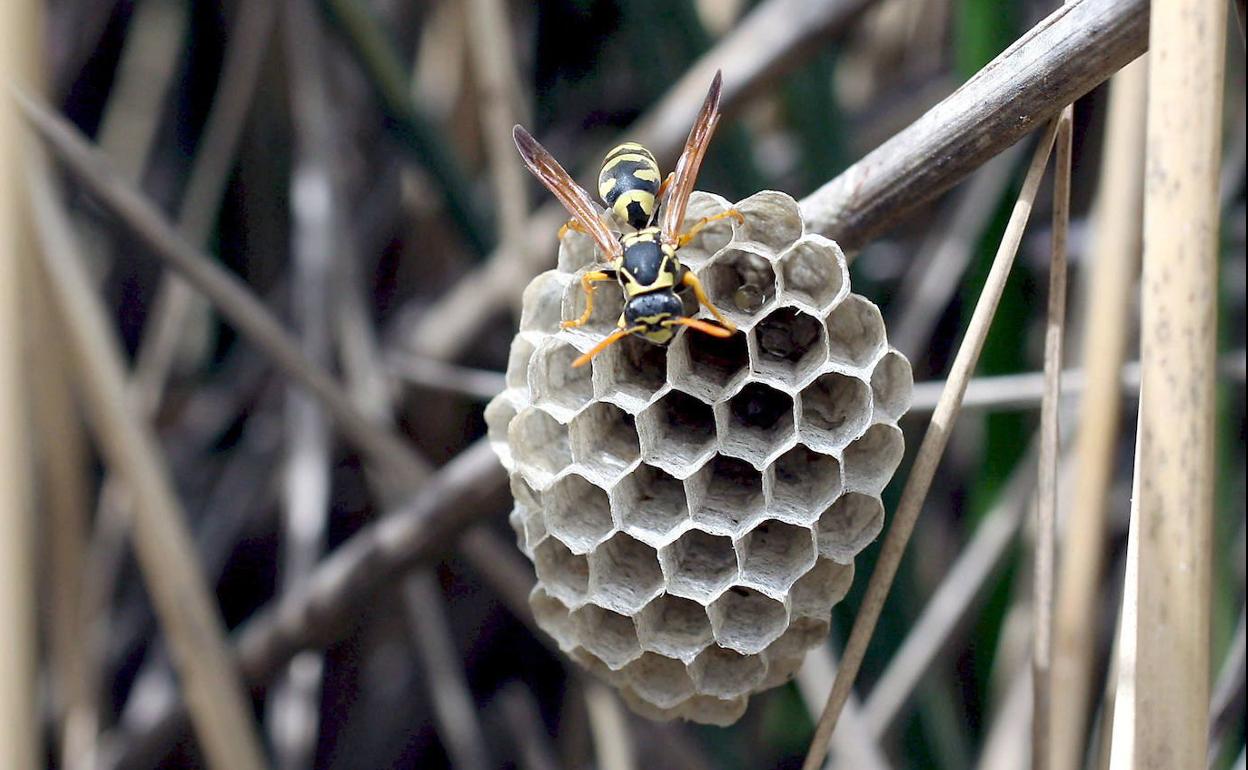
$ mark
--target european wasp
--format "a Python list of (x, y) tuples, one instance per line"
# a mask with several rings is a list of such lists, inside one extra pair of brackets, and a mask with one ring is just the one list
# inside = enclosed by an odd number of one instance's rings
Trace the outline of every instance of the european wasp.
[[(667, 345), (681, 325), (718, 337), (731, 337), (736, 327), (714, 307), (695, 274), (680, 263), (676, 253), (710, 223), (730, 216), (743, 223), (744, 218), (735, 208), (699, 220), (686, 231), (681, 231), (690, 194), (711, 137), (718, 122), (723, 77), (717, 71), (674, 171), (660, 183), (660, 170), (654, 156), (641, 145), (630, 141), (619, 145), (606, 154), (598, 179), (599, 193), (608, 209), (601, 211), (585, 190), (576, 184), (552, 155), (519, 124), (513, 130), (514, 141), (527, 168), (551, 191), (573, 217), (560, 231), (561, 238), (569, 228), (591, 235), (604, 258), (605, 269), (592, 270), (581, 277), (587, 305), (580, 318), (563, 321), (562, 328), (574, 328), (587, 322), (592, 314), (595, 283), (616, 280), (624, 292), (625, 304), (617, 330), (572, 363), (581, 367), (606, 348), (629, 335), (638, 335), (655, 344)], [(705, 306), (720, 325), (685, 316), (677, 288), (690, 287), (699, 303)], [(605, 219), (608, 213), (632, 230), (616, 236)]]

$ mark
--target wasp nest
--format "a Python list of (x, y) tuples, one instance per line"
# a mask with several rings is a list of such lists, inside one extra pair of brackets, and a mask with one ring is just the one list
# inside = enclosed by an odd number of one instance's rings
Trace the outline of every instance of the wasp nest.
[[(726, 341), (683, 328), (667, 349), (628, 337), (579, 369), (571, 362), (614, 329), (622, 307), (622, 293), (609, 284), (598, 287), (591, 323), (573, 330), (560, 330), (560, 320), (578, 316), (585, 305), (578, 278), (596, 259), (589, 238), (571, 234), (561, 246), (558, 267), (535, 278), (524, 292), (520, 330), (512, 345), (505, 390), (486, 409), (490, 440), (509, 474), (516, 504), (510, 518), (524, 553), (534, 562), (538, 581), (529, 599), (538, 622), (569, 656), (619, 688), (628, 704), (645, 716), (729, 725), (742, 715), (749, 694), (784, 683), (796, 672), (806, 651), (827, 638), (831, 607), (843, 597), (853, 577), (853, 559), (881, 530), (884, 514), (880, 495), (903, 455), (903, 437), (896, 422), (909, 405), (912, 383), (909, 361), (887, 345), (880, 312), (872, 302), (850, 292), (845, 257), (835, 242), (805, 232), (796, 202), (780, 192), (759, 192), (736, 205), (746, 222), (717, 221), (680, 252), (681, 261), (699, 276), (713, 302), (741, 329)], [(720, 197), (695, 192), (689, 207), (689, 222), (729, 207)]]

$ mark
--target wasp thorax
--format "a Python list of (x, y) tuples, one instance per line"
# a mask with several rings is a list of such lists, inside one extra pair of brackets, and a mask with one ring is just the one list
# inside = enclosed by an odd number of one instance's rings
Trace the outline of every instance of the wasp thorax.
[[(679, 252), (682, 264), (700, 278), (712, 300), (742, 331), (726, 339), (662, 323), (691, 313), (671, 288), (640, 293), (625, 300), (623, 321), (679, 330), (665, 348), (628, 338), (577, 369), (569, 363), (597, 343), (605, 329), (559, 329), (560, 314), (582, 302), (579, 276), (602, 266), (575, 262), (576, 234), (564, 241), (559, 269), (540, 275), (524, 296), (522, 329), (513, 344), (505, 391), (486, 408), (490, 439), (510, 474), (515, 504), (510, 521), (539, 579), (529, 599), (537, 621), (576, 662), (617, 687), (630, 706), (647, 717), (728, 724), (742, 716), (750, 694), (784, 683), (795, 674), (807, 650), (825, 641), (832, 608), (850, 587), (855, 556), (878, 535), (885, 517), (880, 495), (902, 456), (903, 437), (896, 423), (909, 405), (912, 383), (908, 361), (888, 346), (879, 313), (869, 301), (850, 292), (844, 255), (834, 242), (805, 232), (798, 207), (788, 195), (764, 191), (738, 203), (745, 225), (715, 222)], [(721, 198), (696, 192), (689, 202), (687, 223), (730, 208)]]

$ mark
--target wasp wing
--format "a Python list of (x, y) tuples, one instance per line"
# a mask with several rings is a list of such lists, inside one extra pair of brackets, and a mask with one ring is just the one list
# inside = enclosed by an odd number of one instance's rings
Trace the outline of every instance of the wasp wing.
[(547, 150), (520, 125), (513, 128), (513, 139), (526, 166), (560, 201), (576, 221), (591, 235), (608, 262), (618, 258), (622, 253), (622, 247), (618, 239), (612, 234), (599, 212), (599, 208), (587, 192), (573, 181), (569, 174)]
[(669, 242), (675, 242), (679, 236), (686, 212), (687, 204), (697, 178), (698, 172), (712, 135), (720, 118), (719, 105), (722, 87), (722, 73), (717, 71), (674, 171), (673, 180), (669, 186), (662, 207), (661, 228), (664, 239)]

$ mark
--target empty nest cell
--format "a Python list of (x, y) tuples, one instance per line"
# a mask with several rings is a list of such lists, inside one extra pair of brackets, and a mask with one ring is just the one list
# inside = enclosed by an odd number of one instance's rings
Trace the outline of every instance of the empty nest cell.
[(762, 383), (748, 383), (721, 408), (723, 429), (720, 433), (720, 451), (748, 460), (759, 468), (792, 441), (794, 434), (793, 399), (787, 394)]
[(572, 612), (572, 620), (580, 645), (602, 662), (612, 671), (617, 671), (642, 655), (634, 623), (631, 618), (603, 608), (588, 604)]
[(761, 657), (756, 655), (745, 655), (713, 644), (702, 652), (691, 664), (690, 671), (699, 693), (729, 699), (746, 695), (753, 691), (765, 676), (765, 665)]
[(876, 411), (887, 419), (896, 421), (910, 408), (913, 388), (913, 373), (909, 362), (899, 351), (890, 349), (877, 363), (872, 373), (871, 384)]
[(747, 331), (756, 319), (771, 305), (776, 296), (775, 271), (765, 255), (751, 248), (730, 246), (718, 254), (700, 271), (699, 276), (710, 299), (721, 312)]
[(782, 307), (768, 314), (752, 331), (756, 344), (752, 368), (757, 374), (775, 379), (791, 387), (804, 381), (822, 366), (827, 359), (826, 346), (824, 340), (825, 328), (819, 319), (796, 308)]
[(726, 591), (707, 608), (716, 641), (719, 645), (746, 655), (756, 655), (783, 633), (788, 619), (784, 605), (756, 590), (740, 586), (733, 586)]
[(858, 295), (850, 294), (846, 299), (833, 309), (827, 319), (830, 356), (832, 360), (856, 367), (865, 367), (870, 365), (880, 353), (885, 343), (885, 331), (882, 317), (879, 310), (873, 303)]
[(505, 383), (508, 388), (518, 388), (523, 389), (527, 388), (527, 380), (529, 365), (536, 348), (534, 344), (523, 336), (517, 335), (513, 340), (510, 349), (505, 378)]
[(673, 385), (711, 401), (717, 400), (723, 392), (745, 374), (749, 363), (748, 343), (744, 334), (738, 333), (727, 339), (684, 330), (673, 341), (669, 350), (669, 377)]
[(601, 479), (613, 480), (625, 471), (640, 458), (640, 447), (633, 416), (610, 404), (599, 402), (591, 405), (572, 419), (570, 433), (573, 459), (589, 472)]
[(686, 486), (693, 521), (710, 530), (736, 536), (744, 522), (765, 508), (761, 473), (746, 461), (726, 456), (715, 456), (690, 478)]
[(825, 558), (819, 558), (811, 569), (799, 578), (794, 585), (790, 594), (791, 608), (794, 616), (808, 616), (822, 619), (826, 619), (831, 608), (844, 598), (852, 582), (854, 571), (853, 561), (844, 564)]
[(548, 593), (543, 586), (537, 585), (530, 594), (529, 602), (537, 624), (555, 639), (561, 649), (569, 649), (575, 645), (575, 630), (569, 608)]
[(641, 657), (626, 666), (622, 672), (623, 678), (639, 697), (660, 708), (672, 708), (693, 695), (695, 690), (694, 684), (685, 664), (681, 661), (650, 652), (644, 652)]
[[(590, 317), (584, 325), (562, 331), (564, 335), (581, 338), (592, 344), (596, 344), (598, 340), (615, 330), (624, 306), (624, 296), (617, 283), (604, 281), (593, 285), (593, 309)], [(569, 320), (580, 318), (586, 306), (586, 295), (578, 274), (575, 281), (566, 286), (562, 300), (562, 319)]]
[(848, 565), (859, 552), (875, 539), (882, 527), (884, 516), (883, 505), (877, 497), (854, 492), (846, 492), (819, 516), (816, 532), (817, 545), (820, 556)]
[(670, 533), (679, 529), (688, 519), (687, 502), (682, 482), (664, 471), (649, 465), (642, 464), (616, 486), (611, 493), (616, 513), (621, 529), (646, 542), (657, 545), (666, 541)]
[(583, 477), (576, 475), (568, 475), (556, 482), (544, 495), (547, 503), (546, 524), (548, 532), (559, 539), (575, 553), (588, 553), (612, 531), (613, 525), (608, 496), (606, 492)]
[(624, 533), (618, 533), (589, 554), (589, 590), (592, 600), (600, 606), (631, 616), (662, 591), (663, 577), (656, 551), (649, 546)]
[(645, 460), (658, 466), (679, 478), (684, 478), (714, 450), (715, 442), (714, 414), (710, 405), (683, 391), (672, 390), (638, 416), (638, 426), (641, 433), (643, 453)]
[(508, 429), (508, 442), (513, 452), (514, 459), (520, 467), (539, 479), (546, 479), (560, 472), (572, 462), (571, 446), (568, 428), (540, 409), (529, 407), (511, 419)]
[(578, 606), (584, 602), (589, 589), (589, 564), (585, 556), (572, 553), (564, 544), (553, 538), (546, 538), (533, 549), (533, 558), (538, 579), (548, 593), (570, 607)]
[[(729, 217), (706, 225), (694, 239), (679, 251), (679, 259), (685, 265), (695, 269), (702, 265), (709, 257), (732, 241), (734, 220)], [(716, 215), (729, 208), (729, 204), (720, 197), (695, 190), (690, 197), (681, 231), (686, 231), (704, 217)]]
[(590, 367), (573, 367), (572, 363), (581, 353), (565, 341), (541, 346), (533, 357), (533, 364), (530, 370), (531, 396), (535, 404), (545, 407), (553, 414), (563, 419), (568, 419), (592, 400), (593, 391)]
[(854, 441), (843, 451), (843, 463), (846, 487), (879, 494), (891, 478), (904, 454), (904, 436), (896, 426), (881, 423), (872, 426), (860, 437)]
[(637, 412), (646, 406), (650, 401), (666, 384), (667, 358), (668, 349), (635, 337), (627, 337), (603, 351), (592, 362), (594, 386), (599, 398), (613, 401), (631, 412)]
[(737, 210), (741, 212), (746, 221), (737, 227), (737, 239), (763, 244), (778, 254), (802, 236), (803, 225), (800, 211), (795, 199), (783, 193), (774, 191), (762, 191), (752, 195), (736, 204)]
[(815, 543), (810, 529), (774, 520), (767, 520), (755, 527), (743, 536), (740, 543), (742, 579), (776, 596), (782, 595), (816, 562)]
[(836, 372), (829, 372), (819, 377), (801, 393), (802, 416), (801, 433), (811, 446), (827, 451), (836, 451), (844, 447), (866, 427), (871, 415), (870, 389), (867, 384), (849, 375)]
[(848, 279), (843, 256), (835, 244), (817, 236), (808, 236), (782, 255), (779, 263), (784, 290), (787, 297), (802, 303), (816, 312), (823, 312), (842, 298), (848, 289)]
[(841, 489), (840, 463), (833, 456), (815, 451), (800, 444), (785, 452), (771, 467), (772, 509), (780, 514), (790, 516), (805, 523), (813, 519), (815, 513), (830, 503)]
[(697, 695), (687, 701), (678, 709), (681, 717), (705, 724), (720, 726), (730, 726), (742, 717), (747, 708), (748, 702), (746, 695), (730, 699), (723, 699), (707, 695)]
[(542, 273), (530, 282), (523, 292), (521, 316), (519, 328), (521, 332), (536, 332), (546, 334), (552, 334), (558, 331), (562, 320), (562, 299), (565, 289), (573, 280), (570, 275), (553, 270)]
[(662, 550), (661, 558), (668, 581), (667, 587), (668, 593), (705, 603), (710, 601), (737, 578), (738, 570), (737, 558), (731, 538), (695, 529), (684, 532), (673, 544)]
[(639, 640), (644, 648), (671, 657), (689, 661), (712, 641), (713, 635), (706, 609), (697, 602), (666, 593), (645, 606), (636, 619)]

